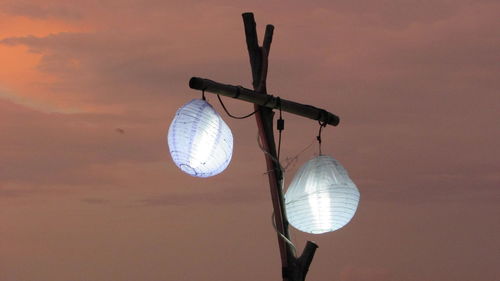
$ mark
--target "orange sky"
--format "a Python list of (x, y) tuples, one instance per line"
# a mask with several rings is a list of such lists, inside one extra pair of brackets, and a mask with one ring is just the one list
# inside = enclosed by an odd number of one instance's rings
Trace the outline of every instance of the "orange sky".
[[(257, 131), (254, 119), (234, 120), (223, 116), (233, 132), (236, 144), (232, 163), (223, 174), (207, 179), (192, 178), (180, 172), (171, 161), (166, 144), (166, 131), (176, 109), (199, 94), (187, 86), (190, 76), (201, 76), (224, 83), (252, 86), (241, 13), (254, 11), (261, 38), (266, 23), (275, 24), (268, 81), (268, 92), (288, 99), (320, 106), (341, 116), (341, 126), (323, 130), (323, 151), (342, 161), (361, 191), (361, 202), (353, 221), (342, 230), (322, 235), (308, 235), (292, 230), (294, 241), (300, 249), (308, 239), (320, 245), (306, 280), (375, 281), (491, 281), (499, 277), (500, 239), (499, 107), (500, 47), (498, 12), (500, 4), (495, 1), (252, 1), (124, 1), (0, 0), (0, 281), (56, 281), (79, 280), (106, 281), (169, 280), (280, 280), (281, 272), (278, 247), (270, 219), (272, 210), (263, 158), (256, 142)], [(282, 156), (292, 158), (315, 140), (318, 123), (285, 114), (287, 126), (283, 136)], [(298, 167), (318, 152), (314, 144), (289, 169), (285, 175), (289, 182)], [(242, 114), (253, 110), (248, 104), (227, 100), (230, 110)], [(222, 113), (214, 97), (207, 98)]]

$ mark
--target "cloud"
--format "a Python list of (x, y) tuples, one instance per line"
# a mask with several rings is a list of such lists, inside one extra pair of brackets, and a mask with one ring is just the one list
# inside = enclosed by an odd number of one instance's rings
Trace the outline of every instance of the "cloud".
[[(4, 152), (0, 161), (0, 180), (11, 182), (30, 182), (42, 185), (51, 184), (68, 184), (78, 185), (110, 181), (109, 176), (99, 173), (97, 167), (118, 162), (144, 163), (156, 161), (162, 157), (156, 152), (161, 144), (161, 136), (164, 132), (151, 132), (151, 127), (143, 125), (141, 121), (127, 119), (123, 116), (91, 114), (76, 114), (44, 113), (0, 99), (0, 116), (4, 121), (0, 126), (3, 136), (0, 140), (0, 144)], [(127, 129), (128, 135), (116, 134), (115, 129), (119, 126)], [(151, 134), (161, 133), (159, 137)]]
[[(499, 37), (498, 1), (288, 1), (285, 6), (282, 1), (80, 1), (47, 0), (43, 1), (2, 1), (0, 6), (7, 25), (0, 41), (3, 61), (0, 87), (9, 91), (0, 97), (0, 197), (8, 247), (0, 259), (7, 279), (72, 280), (83, 271), (91, 280), (137, 280), (145, 276), (175, 275), (185, 279), (206, 279), (207, 271), (189, 271), (194, 266), (212, 268), (220, 260), (198, 252), (216, 252), (222, 259), (236, 247), (249, 246), (229, 270), (209, 271), (209, 279), (219, 280), (219, 273), (231, 279), (240, 278), (255, 255), (268, 257), (260, 263), (274, 269), (257, 272), (259, 280), (280, 274), (275, 242), (276, 235), (268, 224), (269, 196), (263, 156), (255, 141), (255, 120), (227, 120), (235, 136), (235, 155), (227, 171), (216, 178), (203, 180), (186, 177), (170, 162), (164, 135), (176, 108), (200, 94), (186, 86), (191, 75), (250, 87), (250, 73), (240, 13), (254, 10), (260, 36), (267, 22), (276, 26), (270, 60), (268, 87), (271, 93), (288, 99), (322, 107), (341, 116), (341, 126), (324, 129), (322, 149), (341, 161), (361, 191), (361, 202), (355, 219), (346, 228), (331, 235), (317, 236), (321, 246), (310, 273), (325, 281), (332, 277), (332, 265), (340, 280), (424, 280), (430, 276), (440, 280), (493, 280), (498, 274), (495, 266), (498, 225), (494, 223), (499, 201), (498, 142)], [(312, 142), (318, 131), (318, 123), (285, 114), (286, 128), (283, 134), (282, 158), (292, 157)], [(232, 217), (216, 226), (211, 223), (203, 234), (196, 230), (207, 222), (207, 206), (220, 217)], [(262, 214), (267, 226), (261, 229), (266, 238), (248, 235), (248, 224), (260, 225), (254, 214)], [(313, 144), (287, 173), (288, 182), (293, 176), (293, 171), (318, 150)], [(250, 113), (251, 105), (227, 100), (231, 112)], [(228, 239), (226, 226), (234, 221), (234, 238)], [(18, 264), (36, 264), (28, 272)], [(50, 271), (61, 260), (61, 272)], [(29, 70), (15, 68), (21, 64)]]
[[(65, 107), (86, 109), (99, 108), (109, 109), (115, 106), (129, 110), (154, 110), (160, 112), (175, 99), (185, 99), (183, 93), (193, 92), (187, 86), (189, 77), (200, 74), (192, 66), (194, 58), (184, 48), (173, 44), (170, 36), (144, 33), (132, 34), (125, 32), (114, 32), (103, 31), (92, 33), (60, 33), (42, 37), (31, 36), (6, 38), (0, 41), (0, 44), (11, 46), (27, 46), (31, 52), (41, 55), (41, 59), (37, 67), (38, 71), (57, 77), (56, 81), (38, 84), (39, 88), (45, 92), (49, 93), (46, 102), (54, 104), (61, 104)], [(235, 62), (220, 59), (217, 64), (228, 70), (237, 68)], [(200, 46), (196, 43), (189, 43), (194, 53), (199, 53), (195, 46)], [(213, 63), (205, 62), (207, 66)]]
[(30, 1), (21, 0), (19, 1), (3, 1), (2, 10), (6, 13), (12, 15), (26, 16), (26, 17), (43, 19), (50, 18), (55, 18), (67, 20), (77, 20), (81, 19), (82, 15), (78, 10), (74, 8), (75, 6), (68, 3), (62, 2), (45, 1), (42, 3), (37, 3)]
[[(384, 10), (367, 2), (363, 6), (322, 1), (320, 8), (294, 2), (305, 9), (289, 11), (294, 19), (279, 16), (275, 19), (278, 27), (271, 56), (270, 88), (292, 100), (309, 101), (302, 93), (314, 92), (314, 97), (308, 103), (320, 104), (325, 108), (341, 115), (340, 134), (334, 136), (335, 145), (343, 148), (337, 155), (345, 158), (353, 173), (372, 186), (393, 191), (421, 186), (454, 187), (471, 185), (456, 177), (439, 176), (463, 173), (462, 167), (467, 161), (479, 166), (491, 165), (488, 155), (498, 152), (494, 144), (498, 135), (494, 129), (497, 106), (489, 101), (496, 96), (498, 66), (490, 58), (497, 56), (499, 40), (495, 35), (493, 2), (480, 3), (472, 11), (467, 3), (422, 2), (409, 9), (405, 4), (388, 2)], [(112, 17), (94, 13), (102, 28), (89, 32), (52, 34), (47, 36), (27, 36), (4, 38), (0, 43), (10, 46), (23, 46), (42, 56), (37, 69), (59, 79), (38, 86), (49, 94), (47, 100), (65, 108), (79, 107), (81, 112), (100, 112), (99, 114), (35, 115), (37, 120), (47, 120), (35, 125), (41, 128), (49, 126), (50, 130), (37, 132), (40, 138), (56, 138), (38, 156), (46, 162), (51, 156), (60, 159), (65, 165), (57, 165), (77, 171), (76, 166), (110, 162), (133, 158), (155, 161), (153, 140), (161, 139), (158, 133), (168, 125), (168, 119), (179, 105), (192, 97), (186, 85), (190, 75), (206, 75), (219, 81), (237, 84), (246, 77), (242, 67), (247, 65), (240, 19), (229, 19), (226, 15), (236, 16), (234, 7), (218, 10), (223, 1), (214, 6), (197, 4), (192, 7), (193, 13), (182, 17), (178, 15), (184, 6), (157, 14), (155, 6), (131, 4), (142, 17), (132, 16), (132, 9), (118, 8)], [(303, 147), (303, 132), (287, 125), (288, 146)], [(491, 186), (496, 181), (490, 170), (472, 169), (468, 178), (479, 180), (488, 174), (488, 182), (482, 180), (480, 185)], [(24, 169), (11, 167), (4, 175), (19, 179)], [(52, 165), (44, 165), (34, 169), (33, 175), (49, 174)], [(475, 143), (491, 147), (489, 151), (466, 149)], [(119, 24), (111, 19), (122, 16), (130, 20)], [(27, 130), (20, 129), (28, 140), (35, 136)], [(328, 150), (330, 144), (327, 129), (324, 146)], [(122, 125), (133, 121), (134, 132)], [(59, 136), (52, 123), (67, 133)], [(126, 134), (112, 134), (117, 128), (125, 129)], [(264, 9), (262, 18), (272, 18), (270, 12)], [(65, 170), (69, 178), (82, 178)], [(299, 121), (297, 127), (306, 127), (306, 121)], [(19, 124), (19, 128), (25, 128), (34, 124)], [(456, 157), (456, 161), (448, 163), (449, 157)], [(141, 153), (132, 148), (141, 146)], [(215, 13), (221, 17), (207, 17)], [(308, 51), (307, 56), (296, 56)], [(245, 135), (245, 130), (234, 130)], [(36, 162), (26, 157), (25, 162)], [(173, 3), (155, 3), (168, 6)], [(477, 93), (472, 100), (470, 92)], [(303, 26), (296, 22), (309, 22)]]
[(396, 280), (392, 276), (391, 272), (387, 268), (368, 267), (354, 266), (350, 266), (343, 269), (340, 274), (340, 281), (387, 281)]
[(7, 198), (24, 196), (33, 194), (34, 193), (40, 192), (40, 190), (38, 189), (29, 189), (16, 187), (14, 188), (8, 186), (4, 183), (3, 182), (0, 186), (0, 198)]
[(108, 204), (109, 202), (109, 200), (98, 198), (83, 198), (82, 201), (89, 204), (97, 205), (104, 204)]
[(254, 186), (248, 184), (246, 185), (237, 187), (233, 186), (224, 188), (220, 188), (207, 192), (189, 192), (185, 191), (181, 193), (174, 193), (161, 195), (137, 201), (136, 203), (140, 206), (182, 206), (196, 204), (194, 205), (205, 204), (211, 205), (228, 204), (238, 204), (247, 203), (247, 204), (258, 201), (263, 201), (267, 199), (267, 193), (261, 192)]

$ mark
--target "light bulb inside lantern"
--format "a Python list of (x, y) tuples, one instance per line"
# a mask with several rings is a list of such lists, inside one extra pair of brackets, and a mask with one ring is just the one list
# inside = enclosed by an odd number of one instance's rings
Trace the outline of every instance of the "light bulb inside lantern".
[(356, 186), (349, 177), (343, 166), (336, 160), (329, 156), (321, 155), (312, 159), (301, 167), (293, 179), (285, 195), (285, 203), (288, 220), (292, 226), (301, 231), (309, 233), (317, 234), (334, 231), (344, 226), (351, 220), (355, 213), (359, 202), (360, 194)]
[(183, 106), (177, 111), (168, 131), (168, 144), (170, 153), (175, 164), (184, 172), (190, 175), (198, 177), (209, 177), (221, 173), (228, 166), (232, 156), (233, 142), (233, 137), (230, 129), (221, 117), (209, 103), (201, 99), (194, 99)]

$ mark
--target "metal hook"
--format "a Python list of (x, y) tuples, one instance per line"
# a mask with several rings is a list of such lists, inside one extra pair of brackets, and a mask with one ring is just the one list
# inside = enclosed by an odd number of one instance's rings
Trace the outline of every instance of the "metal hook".
[(321, 122), (323, 121), (318, 120), (319, 126), (320, 124), (319, 131), (317, 137), (318, 142), (319, 146), (319, 154), (321, 157), (322, 153), (321, 146), (322, 141), (321, 136), (322, 130), (325, 126), (326, 128), (327, 122), (325, 121)]
[(202, 89), (202, 100), (206, 101), (205, 93), (205, 89), (206, 88)]

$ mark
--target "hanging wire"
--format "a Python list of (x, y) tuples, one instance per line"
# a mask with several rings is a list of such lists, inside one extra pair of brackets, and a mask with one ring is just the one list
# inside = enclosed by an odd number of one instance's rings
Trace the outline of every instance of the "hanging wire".
[[(277, 164), (282, 173), (282, 177), (283, 177), (281, 189), (283, 190), (284, 178), (284, 169), (283, 167), (277, 158), (275, 157), (269, 152), (264, 148), (260, 140), (260, 136), (258, 134), (257, 136), (257, 142), (259, 146), (259, 148)], [(268, 171), (265, 173), (269, 173), (273, 171), (271, 170), (272, 171)]]
[(235, 116), (230, 113), (229, 112), (226, 107), (221, 98), (219, 94), (217, 94), (218, 99), (222, 107), (226, 113), (226, 114), (232, 118), (237, 119), (244, 119), (249, 117), (255, 114), (258, 110), (259, 109), (257, 109), (251, 113), (243, 116)]
[(291, 246), (293, 250), (293, 254), (294, 254), (298, 251), (293, 243), (293, 242), (280, 232), (279, 232), (277, 228), (275, 218), (275, 214), (273, 210), (271, 218), (273, 227), (275, 230), (285, 242)]
[(298, 160), (299, 157), (307, 150), (316, 142), (316, 138), (312, 139), (311, 138), (311, 142), (296, 154), (292, 157), (286, 157), (284, 167), (285, 170), (288, 170), (289, 167), (294, 165)]
[[(257, 142), (259, 146), (260, 149), (267, 155), (276, 163), (277, 163), (282, 173), (282, 178), (280, 188), (282, 192), (284, 188), (285, 177), (284, 174), (284, 170), (279, 160), (266, 150), (265, 149), (262, 144), (260, 140), (260, 136), (258, 134), (257, 136)], [(282, 233), (277, 229), (275, 221), (275, 215), (273, 210), (272, 217), (272, 223), (273, 227), (280, 237), (288, 244), (292, 247), (295, 252), (296, 252), (296, 248), (292, 241), (289, 239)], [(265, 173), (269, 173), (273, 171), (268, 171)]]
[(319, 154), (321, 157), (322, 153), (321, 146), (322, 141), (321, 136), (322, 130), (325, 126), (326, 128), (327, 122), (323, 121), (323, 122), (318, 120), (319, 126), (320, 124), (318, 135), (317, 137), (319, 149)]

